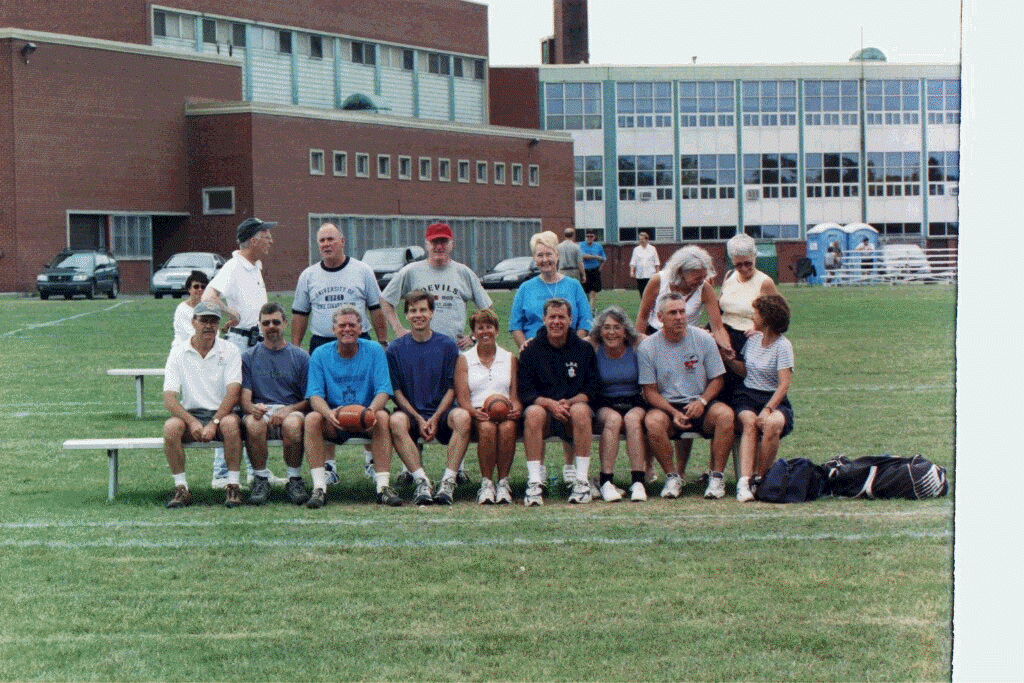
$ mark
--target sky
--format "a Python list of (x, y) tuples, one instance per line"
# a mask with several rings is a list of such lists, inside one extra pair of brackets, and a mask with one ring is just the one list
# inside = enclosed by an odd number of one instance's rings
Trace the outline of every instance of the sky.
[[(591, 64), (690, 64), (694, 55), (698, 64), (728, 64), (806, 62), (846, 62), (861, 46), (861, 30), (865, 47), (878, 47), (890, 62), (960, 62), (960, 0), (858, 0), (840, 3), (833, 0), (783, 0), (773, 3), (748, 0), (588, 0)], [(539, 65), (540, 40), (553, 33), (553, 0), (474, 0), (489, 7), (490, 65)]]

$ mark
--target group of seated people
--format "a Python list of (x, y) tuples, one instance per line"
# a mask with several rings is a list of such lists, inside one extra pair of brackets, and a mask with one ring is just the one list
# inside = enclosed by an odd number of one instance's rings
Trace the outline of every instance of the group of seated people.
[[(501, 322), (491, 308), (478, 309), (469, 319), (471, 346), (461, 352), (456, 340), (433, 329), (436, 296), (419, 288), (402, 297), (409, 331), (383, 346), (366, 338), (359, 309), (344, 304), (332, 312), (332, 331), (337, 342), (319, 345), (311, 354), (285, 340), (286, 314), (279, 304), (269, 302), (259, 310), (260, 342), (243, 352), (217, 335), (222, 309), (202, 302), (193, 307), (191, 342), (174, 346), (166, 366), (164, 398), (171, 415), (164, 427), (165, 449), (176, 487), (168, 508), (190, 505), (191, 497), (185, 477), (183, 442), (222, 440), (228, 471), (225, 506), (241, 505), (239, 470), (244, 445), (253, 475), (248, 503), (258, 505), (270, 500), (272, 475), (267, 466), (267, 439), (281, 439), (287, 471), (286, 494), (294, 504), (320, 509), (338, 475), (332, 448), (354, 437), (369, 440), (377, 503), (396, 507), (404, 502), (391, 484), (392, 450), (404, 465), (402, 476), (414, 483), (414, 504), (453, 504), (460, 468), (470, 444), (476, 441), (481, 480), (476, 500), (481, 504), (511, 504), (514, 496), (509, 480), (518, 438), (523, 441), (528, 478), (522, 501), (527, 506), (542, 505), (549, 486), (544, 467), (545, 439), (554, 436), (566, 443), (563, 472), (571, 503), (646, 499), (651, 459), (658, 463), (667, 477), (659, 495), (675, 499), (682, 493), (688, 449), (673, 458), (673, 440), (696, 434), (711, 441), (706, 499), (725, 496), (723, 472), (737, 433), (741, 434), (738, 501), (752, 500), (756, 480), (774, 461), (780, 439), (793, 428), (793, 412), (786, 397), (793, 368), (792, 347), (784, 335), (790, 319), (786, 300), (756, 281), (748, 299), (750, 328), (740, 331), (726, 325), (725, 307), (709, 306), (710, 258), (702, 248), (684, 247), (650, 283), (641, 305), (643, 334), (620, 307), (610, 306), (597, 315), (589, 330), (579, 327), (579, 307), (560, 295), (524, 304), (539, 313), (539, 326), (516, 326), (517, 356), (496, 344)], [(445, 468), (435, 487), (424, 470), (419, 445), (433, 441), (448, 447)], [(623, 435), (632, 478), (626, 490), (615, 485), (613, 471)], [(364, 406), (363, 425), (342, 424), (339, 407)], [(493, 419), (484, 404), (495, 395), (506, 397), (511, 409)], [(708, 308), (711, 332), (695, 325), (692, 300)], [(599, 478), (590, 481), (591, 441), (599, 433)], [(540, 273), (551, 271), (550, 246), (540, 239), (530, 243), (545, 261)], [(729, 251), (737, 272), (746, 270), (741, 286), (760, 272)], [(313, 480), (310, 491), (300, 472), (304, 454)]]

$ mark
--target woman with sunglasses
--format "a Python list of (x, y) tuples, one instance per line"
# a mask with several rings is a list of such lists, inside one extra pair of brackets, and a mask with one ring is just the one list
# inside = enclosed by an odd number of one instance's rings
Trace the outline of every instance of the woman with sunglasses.
[(193, 270), (186, 280), (185, 287), (188, 298), (181, 302), (175, 310), (173, 326), (174, 337), (172, 341), (172, 348), (189, 341), (194, 331), (192, 321), (194, 308), (200, 301), (206, 287), (209, 283), (209, 279), (203, 271)]

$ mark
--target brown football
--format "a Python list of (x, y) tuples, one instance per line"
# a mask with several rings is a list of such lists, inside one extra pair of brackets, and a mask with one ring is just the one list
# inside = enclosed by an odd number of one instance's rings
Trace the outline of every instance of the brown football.
[(496, 422), (500, 422), (506, 419), (512, 408), (512, 404), (508, 398), (499, 394), (493, 394), (485, 399), (483, 406), (484, 412), (488, 413), (491, 421)]
[(366, 431), (373, 427), (376, 421), (376, 416), (374, 412), (367, 408), (357, 404), (342, 406), (335, 410), (335, 416), (342, 428), (348, 431)]

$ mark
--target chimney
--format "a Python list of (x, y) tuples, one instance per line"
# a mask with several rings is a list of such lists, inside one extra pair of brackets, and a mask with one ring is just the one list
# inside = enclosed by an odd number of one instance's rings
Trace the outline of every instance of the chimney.
[(554, 28), (553, 45), (550, 53), (552, 58), (550, 63), (559, 64), (584, 64), (589, 63), (588, 18), (587, 0), (554, 0)]

